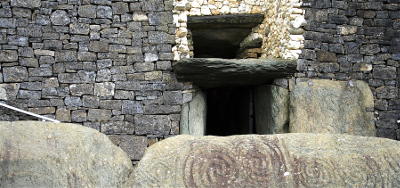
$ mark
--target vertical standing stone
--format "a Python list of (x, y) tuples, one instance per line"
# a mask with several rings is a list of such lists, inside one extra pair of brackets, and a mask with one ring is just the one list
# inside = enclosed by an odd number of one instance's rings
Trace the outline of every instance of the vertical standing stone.
[(205, 94), (201, 91), (198, 91), (191, 101), (183, 106), (181, 113), (180, 130), (180, 134), (187, 134), (195, 136), (201, 136), (205, 135), (206, 123), (206, 117), (207, 111), (206, 102), (206, 98)]
[(255, 87), (254, 98), (255, 123), (257, 134), (279, 134), (288, 132), (289, 114), (289, 94), (288, 90), (277, 86), (263, 85)]

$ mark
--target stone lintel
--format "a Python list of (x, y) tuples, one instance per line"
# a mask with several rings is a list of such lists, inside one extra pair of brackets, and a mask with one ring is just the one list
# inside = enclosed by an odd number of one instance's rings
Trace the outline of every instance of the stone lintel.
[(273, 80), (279, 78), (285, 78), (292, 75), (296, 72), (297, 63), (296, 60), (268, 59), (229, 59), (207, 58), (192, 58), (190, 59), (184, 59), (174, 63), (173, 68), (178, 80), (182, 82), (194, 82), (194, 84), (204, 89), (220, 87), (231, 87), (244, 86), (257, 85), (265, 83), (272, 83)]
[(240, 14), (236, 15), (224, 15), (202, 16), (192, 16), (188, 17), (187, 24), (188, 24), (188, 28), (194, 29), (195, 28), (222, 28), (231, 27), (233, 26), (237, 28), (252, 28), (256, 26), (261, 23), (264, 19), (264, 15), (262, 14)]

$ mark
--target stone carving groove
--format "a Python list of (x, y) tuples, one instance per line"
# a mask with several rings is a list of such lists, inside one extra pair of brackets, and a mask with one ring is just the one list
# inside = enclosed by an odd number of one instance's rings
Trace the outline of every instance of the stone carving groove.
[(142, 187), (167, 186), (184, 187), (377, 187), (389, 187), (398, 185), (400, 178), (399, 158), (398, 149), (400, 143), (387, 139), (345, 135), (319, 134), (283, 134), (279, 135), (268, 135), (260, 136), (250, 135), (223, 137), (195, 137), (183, 135), (167, 139), (151, 147), (138, 165), (134, 177), (130, 183), (135, 186)]

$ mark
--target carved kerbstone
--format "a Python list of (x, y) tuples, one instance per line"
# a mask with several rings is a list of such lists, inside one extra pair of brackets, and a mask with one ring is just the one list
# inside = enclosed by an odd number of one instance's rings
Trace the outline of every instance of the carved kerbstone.
[(348, 135), (316, 134), (298, 134), (265, 135), (261, 136), (250, 135), (223, 137), (196, 137), (185, 135), (169, 138), (151, 146), (136, 168), (135, 177), (127, 186), (148, 187), (391, 187), (400, 185), (400, 142), (382, 138), (354, 136)]
[(60, 123), (48, 123), (36, 121), (23, 121), (19, 122), (0, 122), (0, 187), (124, 187), (124, 185), (133, 171), (133, 166), (126, 153), (116, 146), (103, 134), (95, 130), (79, 125)]

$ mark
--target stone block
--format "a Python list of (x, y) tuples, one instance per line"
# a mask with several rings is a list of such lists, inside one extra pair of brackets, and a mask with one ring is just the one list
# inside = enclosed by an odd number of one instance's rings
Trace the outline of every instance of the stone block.
[(177, 114), (181, 112), (181, 106), (179, 105), (147, 105), (145, 106), (144, 107), (144, 111), (143, 109), (144, 114)]
[[(126, 186), (135, 187), (221, 187), (297, 187), (301, 186), (318, 187), (360, 187), (377, 184), (390, 187), (397, 184), (399, 176), (396, 172), (399, 157), (397, 149), (400, 145), (398, 141), (380, 138), (363, 137), (350, 135), (320, 134), (280, 134), (276, 135), (245, 135), (225, 137), (197, 137), (186, 135), (175, 136), (156, 143), (149, 148), (135, 169), (135, 176)], [(380, 147), (375, 148), (378, 142)], [(376, 171), (380, 172), (377, 176)]]
[(41, 91), (37, 91), (23, 90), (19, 90), (18, 93), (17, 98), (24, 99), (40, 99), (42, 95), (42, 92)]
[(82, 106), (82, 101), (80, 97), (67, 96), (64, 100), (65, 105), (68, 106), (74, 107), (78, 107)]
[(379, 112), (379, 119), (376, 123), (377, 128), (390, 129), (398, 129), (398, 125), (397, 120), (400, 119), (400, 112), (399, 110), (395, 110), (393, 111), (383, 111)]
[(132, 160), (140, 160), (143, 156), (147, 147), (147, 138), (144, 136), (125, 135), (121, 135), (121, 141), (119, 147), (127, 154), (129, 159)]
[(76, 62), (77, 60), (77, 55), (76, 51), (64, 50), (60, 51), (56, 51), (55, 54), (55, 61), (58, 62)]
[(87, 115), (86, 110), (75, 110), (71, 112), (71, 121), (74, 122), (86, 122), (87, 119)]
[(73, 34), (81, 34), (85, 35), (89, 33), (90, 29), (89, 24), (83, 23), (71, 23), (69, 27), (70, 27), (70, 33)]
[(37, 76), (40, 77), (48, 76), (52, 76), (53, 72), (52, 74), (52, 68), (50, 67), (40, 67), (38, 68), (29, 68), (28, 70), (30, 78), (31, 77)]
[(163, 95), (164, 101), (165, 104), (168, 105), (179, 105), (183, 103), (183, 96), (181, 91), (164, 91)]
[(109, 121), (111, 122), (107, 122), (101, 123), (101, 132), (105, 134), (130, 134), (130, 135), (134, 133), (134, 127), (133, 123), (124, 121)]
[(80, 76), (76, 73), (61, 73), (63, 74), (58, 74), (58, 79), (60, 83), (72, 83), (79, 84), (81, 83)]
[(169, 35), (168, 33), (160, 31), (149, 31), (148, 33), (149, 43), (158, 44), (169, 43), (173, 43), (175, 39), (174, 40), (174, 35)]
[(20, 67), (14, 66), (16, 67), (5, 67), (3, 68), (3, 72), (4, 82), (21, 82), (27, 79), (28, 77), (28, 72), (26, 68), (27, 67)]
[(96, 75), (95, 71), (89, 71), (81, 70), (79, 71), (78, 72), (79, 77), (80, 75), (80, 79), (82, 83), (94, 83), (95, 81)]
[(353, 83), (342, 81), (318, 80), (312, 80), (312, 85), (309, 85), (310, 81), (306, 82), (298, 83), (295, 87), (290, 96), (290, 118), (289, 131), (292, 133), (320, 133), (343, 134), (348, 134), (366, 136), (376, 136), (373, 113), (365, 109), (374, 107), (374, 101), (372, 93), (367, 84), (361, 81), (353, 81)]
[(288, 132), (289, 116), (289, 94), (288, 90), (281, 87), (276, 86), (260, 85), (255, 88), (254, 95), (254, 107), (255, 115), (254, 115), (257, 134), (280, 134)]
[(94, 91), (94, 95), (100, 97), (102, 99), (110, 99), (114, 96), (115, 84), (110, 82), (106, 82), (102, 83), (95, 83)]
[(115, 88), (117, 89), (130, 90), (136, 90), (136, 91), (140, 90), (140, 83), (136, 81), (125, 81), (121, 82), (116, 82)]
[(19, 58), (19, 65), (26, 67), (39, 67), (39, 64), (37, 59), (35, 58)]
[(10, 8), (1, 8), (0, 11), (0, 16), (1, 18), (6, 17), (12, 17), (12, 12)]
[(21, 84), (17, 83), (12, 83), (10, 84), (0, 84), (0, 100), (15, 100), (17, 96)]
[(139, 114), (143, 114), (143, 104), (141, 102), (137, 101), (124, 100), (122, 106), (122, 114), (132, 115)]
[(20, 36), (8, 36), (7, 39), (9, 45), (24, 46), (29, 46), (28, 37)]
[[(95, 187), (124, 187), (124, 184), (129, 178), (127, 174), (132, 174), (133, 170), (132, 163), (126, 154), (121, 149), (117, 147), (104, 135), (95, 130), (84, 127), (80, 125), (63, 123), (54, 123), (35, 121), (25, 121), (23, 122), (2, 122), (0, 126), (0, 138), (2, 143), (7, 143), (7, 146), (4, 145), (0, 146), (0, 151), (9, 151), (9, 154), (0, 156), (0, 165), (9, 170), (0, 172), (2, 179), (2, 186), (9, 187), (64, 187), (73, 186), (80, 187), (84, 186)], [(7, 173), (20, 175), (6, 176)], [(89, 164), (92, 168), (86, 168)]]
[(16, 26), (16, 20), (13, 18), (0, 18), (0, 28), (15, 28)]
[(82, 102), (84, 107), (93, 108), (98, 108), (99, 106), (99, 98), (95, 96), (88, 95), (84, 95), (82, 98)]
[(120, 2), (116, 2), (118, 3), (113, 3), (112, 6), (113, 14), (125, 14), (129, 12), (129, 8), (128, 3)]
[(171, 127), (171, 122), (168, 116), (166, 115), (135, 115), (134, 119), (135, 125), (135, 134), (138, 135), (168, 135), (170, 131)]
[(41, 0), (33, 0), (29, 1), (19, 0), (11, 0), (11, 6), (14, 7), (22, 7), (34, 9), (36, 8), (40, 8), (41, 4)]
[(110, 18), (111, 20), (112, 16), (112, 12), (113, 14), (111, 7), (107, 6), (97, 6), (97, 18)]
[(361, 45), (360, 50), (360, 52), (361, 54), (372, 55), (379, 53), (381, 50), (379, 44), (364, 44), (366, 45)]
[(78, 54), (77, 59), (80, 61), (96, 61), (97, 59), (97, 57), (95, 53), (91, 52), (82, 51), (78, 51)]
[(143, 3), (142, 7), (143, 11), (163, 11), (164, 7), (164, 4), (162, 0), (150, 0), (143, 2)]
[(0, 50), (0, 62), (14, 62), (18, 61), (18, 55), (17, 51), (13, 50)]
[(331, 62), (335, 62), (337, 61), (337, 57), (335, 53), (324, 51), (318, 51), (316, 54), (317, 59), (318, 61)]
[[(205, 94), (201, 91), (198, 91), (191, 101), (185, 104), (182, 108), (182, 109), (180, 117), (180, 127), (178, 127), (180, 134), (186, 134), (194, 136), (203, 136), (205, 135), (206, 127), (206, 119), (207, 109), (206, 98)], [(170, 130), (173, 132), (173, 129)]]
[(106, 122), (110, 119), (112, 115), (111, 110), (97, 109), (89, 109), (88, 113), (87, 118), (88, 121), (99, 122)]
[(42, 26), (36, 25), (30, 25), (27, 27), (18, 27), (17, 30), (17, 34), (22, 36), (31, 37), (42, 37)]
[(101, 107), (99, 108), (113, 110), (118, 110), (120, 111), (122, 107), (122, 101), (120, 100), (100, 100), (99, 106)]
[(375, 65), (373, 71), (373, 75), (374, 79), (378, 79), (391, 80), (396, 79), (396, 67), (393, 67), (381, 65)]
[(116, 90), (114, 98), (117, 99), (126, 99), (133, 100), (135, 99), (135, 95), (133, 91), (117, 90)]
[(56, 112), (56, 119), (63, 122), (71, 122), (71, 115), (70, 110), (63, 108), (58, 108)]
[(18, 52), (18, 56), (32, 58), (34, 57), (33, 49), (30, 47), (19, 47)]
[(98, 52), (108, 52), (109, 48), (109, 44), (105, 42), (97, 41), (90, 41), (89, 47), (89, 51)]
[(93, 84), (71, 84), (69, 87), (71, 95), (76, 96), (89, 95), (93, 95), (94, 93), (94, 88)]
[(98, 71), (97, 74), (96, 81), (99, 82), (106, 82), (111, 81), (111, 73), (109, 69), (102, 69)]
[(87, 18), (96, 18), (96, 13), (97, 7), (93, 5), (82, 5), (78, 7), (78, 14), (80, 17)]
[(388, 99), (394, 99), (398, 98), (398, 88), (391, 86), (381, 86), (376, 89), (376, 94), (377, 98)]

